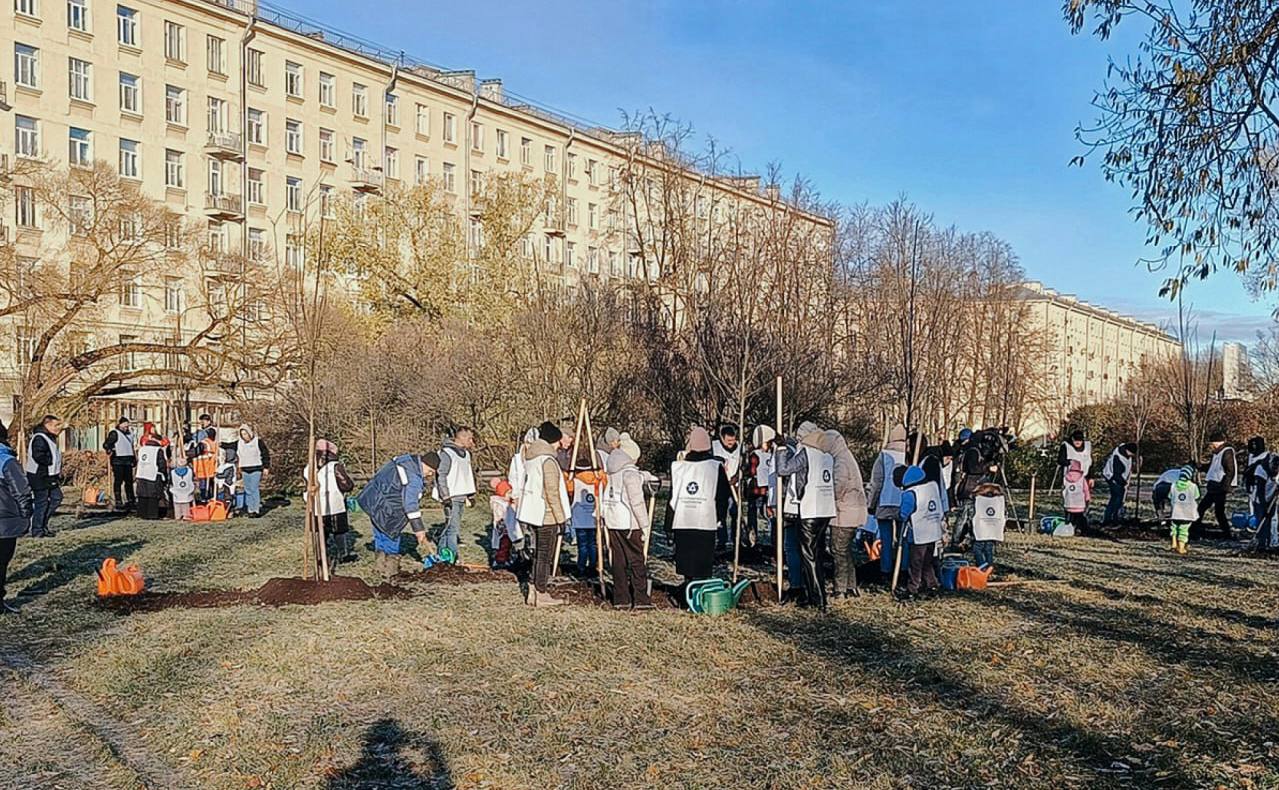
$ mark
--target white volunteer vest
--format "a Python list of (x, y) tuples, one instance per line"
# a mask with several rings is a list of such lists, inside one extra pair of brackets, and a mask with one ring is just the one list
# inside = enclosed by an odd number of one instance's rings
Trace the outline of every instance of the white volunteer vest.
[(571, 512), (571, 525), (576, 529), (593, 529), (595, 525), (595, 517), (596, 497), (593, 485), (584, 482), (575, 475), (572, 480), (573, 486)]
[(725, 448), (720, 440), (717, 439), (712, 442), (712, 454), (722, 462), (727, 477), (731, 480), (738, 474), (741, 464), (741, 445), (739, 444), (734, 450), (730, 451)]
[(116, 439), (114, 445), (114, 456), (118, 458), (130, 458), (135, 455), (135, 451), (131, 434), (116, 428)]
[(714, 531), (717, 527), (716, 492), (721, 463), (717, 460), (710, 459), (701, 461), (678, 461), (673, 463), (671, 469), (672, 491), (671, 504), (673, 511), (672, 529), (680, 529)]
[(523, 486), (520, 494), (517, 517), (520, 522), (537, 526), (545, 525), (551, 512), (544, 498), (543, 490), (545, 469), (548, 463), (555, 469), (554, 474), (557, 481), (557, 492), (563, 512), (568, 513), (570, 509), (567, 492), (558, 464), (552, 456), (536, 456), (525, 464)]
[[(337, 460), (328, 462), (320, 468), (317, 482), (317, 498), (313, 511), (316, 515), (323, 516), (335, 515), (346, 511), (345, 495), (340, 491), (336, 475)], [(304, 468), (304, 478), (308, 484), (308, 489), (311, 481), (311, 467)], [(309, 498), (309, 491), (304, 491), (304, 499)]]
[(941, 490), (936, 482), (929, 481), (913, 487), (916, 498), (916, 508), (910, 519), (914, 543), (919, 544), (931, 543), (942, 540), (944, 516)]
[(525, 461), (521, 451), (518, 450), (513, 456), (508, 466), (508, 472), (507, 479), (512, 487), (513, 494), (517, 499), (522, 491), (525, 473)]
[(1254, 505), (1260, 505), (1267, 501), (1272, 483), (1266, 468), (1271, 453), (1267, 452), (1258, 456), (1249, 458), (1249, 465), (1254, 465), (1252, 474), (1253, 484), (1250, 500)]
[[(1234, 448), (1227, 445), (1220, 449), (1212, 458), (1206, 478), (1210, 482), (1222, 482), (1225, 475), (1223, 459), (1227, 452), (1234, 456)], [(1230, 483), (1232, 486), (1238, 483), (1238, 468), (1236, 462), (1236, 470), (1234, 479)]]
[(829, 454), (804, 445), (801, 449), (807, 454), (808, 464), (808, 477), (802, 498), (797, 496), (793, 476), (787, 480), (787, 496), (783, 511), (788, 515), (797, 515), (803, 519), (834, 518), (836, 511), (833, 481), (834, 458)]
[(247, 442), (241, 439), (237, 439), (237, 459), (240, 467), (245, 468), (262, 467), (262, 456), (259, 437), (255, 437)]
[(149, 445), (138, 448), (136, 478), (140, 480), (157, 481), (161, 479), (159, 471), (159, 457), (163, 448)]
[(1171, 519), (1176, 522), (1195, 522), (1198, 518), (1197, 487), (1190, 485), (1182, 487), (1174, 486), (1170, 494), (1172, 506)]
[(1086, 477), (1091, 468), (1091, 443), (1085, 440), (1082, 450), (1076, 450), (1071, 442), (1068, 441), (1063, 444), (1066, 453), (1067, 467), (1070, 461), (1078, 461), (1081, 467), (1081, 471)]
[(1081, 478), (1079, 481), (1073, 482), (1066, 481), (1063, 490), (1063, 499), (1064, 507), (1067, 512), (1081, 512), (1087, 507), (1087, 495), (1086, 493), (1087, 481)]
[(1116, 448), (1109, 457), (1106, 464), (1107, 480), (1111, 480), (1112, 469), (1115, 461), (1117, 458), (1123, 470), (1124, 479), (1128, 480), (1131, 475), (1133, 459), (1126, 457)]
[(1179, 467), (1163, 472), (1155, 482), (1156, 486), (1163, 484), (1171, 486), (1175, 484), (1181, 477), (1181, 468)]
[(46, 433), (34, 433), (28, 445), (28, 451), (26, 460), (24, 464), (24, 471), (31, 474), (36, 474), (40, 466), (35, 462), (32, 450), (35, 441), (42, 440), (50, 447), (52, 462), (48, 468), (48, 475), (57, 475), (61, 473), (62, 465), (62, 454), (55, 440)]
[[(463, 456), (449, 447), (444, 447), (441, 452), (450, 456), (450, 467), (445, 481), (450, 497), (464, 497), (474, 495), (477, 490), (472, 470), (471, 453), (467, 453)], [(437, 500), (441, 499), (438, 484), (432, 488), (432, 497)]]
[(762, 450), (755, 450), (753, 454), (756, 459), (756, 473), (754, 479), (754, 483), (757, 488), (768, 488), (772, 483), (771, 479), (774, 466), (773, 453)]
[(194, 501), (194, 474), (190, 469), (184, 467), (186, 474), (181, 474), (175, 469), (170, 474), (170, 490), (172, 501), (176, 504), (186, 504)]
[(896, 450), (882, 450), (877, 462), (880, 466), (883, 480), (877, 507), (899, 507), (901, 500), (901, 490), (893, 479), (893, 472), (896, 467), (904, 464), (905, 452)]
[(973, 529), (974, 539), (980, 541), (986, 540), (999, 541), (1004, 540), (1005, 522), (1005, 497), (977, 496), (974, 503)]
[(628, 531), (639, 527), (639, 521), (626, 500), (623, 480), (626, 475), (640, 474), (638, 470), (633, 467), (627, 467), (618, 472), (609, 475), (602, 496), (602, 516), (606, 527), (611, 530)]

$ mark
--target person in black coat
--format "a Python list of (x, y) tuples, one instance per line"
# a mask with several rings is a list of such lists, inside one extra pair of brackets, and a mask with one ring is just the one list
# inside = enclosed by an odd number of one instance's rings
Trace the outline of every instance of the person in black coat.
[(62, 453), (58, 443), (58, 436), (63, 428), (61, 419), (53, 415), (45, 415), (32, 432), (27, 449), (27, 458), (24, 468), (33, 497), (33, 511), (30, 523), (30, 534), (34, 537), (51, 537), (55, 534), (49, 528), (52, 517), (63, 500), (62, 486)]
[(33, 498), (27, 479), (13, 449), (9, 444), (8, 430), (0, 422), (0, 614), (9, 614), (18, 611), (4, 601), (7, 569), (16, 549), (17, 539), (27, 532), (31, 519)]
[(118, 421), (116, 427), (107, 434), (103, 447), (108, 454), (113, 481), (113, 501), (117, 509), (132, 509), (136, 506), (135, 489), (135, 468), (137, 461), (137, 446), (129, 418), (122, 416)]

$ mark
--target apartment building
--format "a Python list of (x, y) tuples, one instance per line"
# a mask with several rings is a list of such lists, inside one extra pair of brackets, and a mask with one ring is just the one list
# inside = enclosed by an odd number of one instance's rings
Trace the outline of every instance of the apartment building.
[[(566, 286), (588, 276), (636, 281), (652, 275), (624, 231), (634, 219), (616, 195), (619, 168), (635, 154), (634, 137), (582, 123), (505, 92), (501, 80), (478, 80), (474, 72), (445, 70), (308, 22), (267, 3), (233, 0), (14, 0), (14, 14), (0, 26), (0, 47), (12, 53), (7, 74), (7, 134), (0, 135), (0, 155), (51, 159), (74, 166), (98, 160), (116, 163), (122, 176), (138, 180), (147, 194), (207, 226), (209, 249), (250, 258), (271, 248), (288, 260), (304, 254), (301, 236), (292, 232), (318, 210), (325, 195), (367, 195), (432, 179), (456, 196), (457, 211), (470, 222), (469, 244), (481, 244), (477, 204), (487, 173), (502, 171), (554, 176), (560, 197), (524, 246)], [(102, 332), (122, 336), (173, 333), (173, 303), (198, 296), (201, 284), (176, 272), (150, 272), (102, 318)], [(760, 194), (758, 179), (713, 179), (688, 171), (714, 195), (763, 210), (777, 206), (777, 195)], [(48, 247), (37, 218), (17, 208), (1, 222), (21, 255), (35, 256)], [(21, 364), (21, 326), (5, 326), (13, 353), (0, 354), (0, 395)], [(10, 398), (1, 398), (0, 418), (7, 418)]]
[(1138, 373), (1145, 362), (1168, 358), (1180, 353), (1180, 342), (1158, 327), (1056, 291), (1034, 281), (1024, 283), (1020, 296), (1028, 306), (1028, 331), (1042, 338), (1045, 397), (1023, 433), (1030, 437), (1041, 436), (1056, 431), (1058, 424), (1072, 409), (1120, 397), (1129, 378)]

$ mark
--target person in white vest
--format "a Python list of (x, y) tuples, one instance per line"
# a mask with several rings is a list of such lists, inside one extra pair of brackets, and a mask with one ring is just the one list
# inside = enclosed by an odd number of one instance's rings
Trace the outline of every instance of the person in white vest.
[(1267, 449), (1264, 437), (1254, 435), (1247, 442), (1248, 460), (1242, 477), (1247, 491), (1250, 510), (1258, 529), (1250, 547), (1255, 550), (1265, 551), (1276, 547), (1279, 542), (1279, 535), (1275, 531), (1276, 520), (1270, 517), (1277, 483), (1274, 472), (1279, 463), (1279, 457)]
[(730, 537), (736, 520), (738, 504), (738, 497), (732, 494), (740, 492), (742, 457), (742, 451), (736, 426), (724, 423), (719, 429), (718, 436), (712, 443), (712, 454), (723, 463), (726, 476), (731, 486), (730, 491), (729, 510), (723, 523), (717, 533), (717, 549), (724, 549), (729, 545)]
[(136, 487), (137, 491), (137, 513), (140, 518), (150, 520), (159, 519), (169, 482), (167, 459), (167, 449), (162, 437), (154, 433), (147, 423), (148, 430), (144, 432), (145, 439), (137, 449)]
[(507, 481), (512, 485), (511, 499), (513, 506), (518, 506), (519, 497), (523, 484), (525, 464), (525, 455), (528, 445), (538, 438), (537, 428), (533, 427), (527, 430), (521, 439), (508, 465)]
[(744, 547), (752, 547), (760, 545), (759, 530), (759, 520), (762, 515), (767, 523), (771, 523), (768, 514), (770, 506), (770, 492), (773, 481), (774, 460), (773, 447), (775, 432), (771, 426), (759, 425), (752, 431), (750, 451), (746, 458), (742, 471), (744, 482), (746, 514), (744, 532), (742, 539)]
[(825, 438), (823, 433), (813, 422), (805, 421), (797, 429), (798, 440), (783, 438), (777, 451), (776, 471), (780, 484), (786, 486), (783, 507), (784, 529), (795, 531), (799, 542), (800, 561), (806, 605), (826, 612), (827, 602), (821, 552), (825, 545), (829, 524), (836, 515), (833, 455), (823, 449)]
[(1174, 467), (1163, 471), (1152, 486), (1152, 504), (1157, 518), (1162, 518), (1165, 509), (1171, 505), (1171, 491), (1176, 482), (1181, 479), (1181, 474), (1183, 467)]
[(613, 561), (613, 608), (645, 610), (653, 608), (648, 590), (648, 575), (645, 553), (645, 540), (651, 529), (644, 488), (645, 476), (627, 450), (620, 448), (609, 454), (606, 467), (607, 479), (602, 498), (601, 508)]
[(1238, 471), (1235, 448), (1228, 442), (1225, 434), (1217, 431), (1209, 439), (1210, 460), (1206, 467), (1206, 484), (1204, 493), (1199, 503), (1196, 521), (1191, 526), (1192, 533), (1201, 533), (1204, 528), (1204, 515), (1212, 508), (1221, 537), (1227, 538), (1231, 537), (1231, 528), (1225, 510), (1226, 498), (1238, 483)]
[(195, 498), (195, 484), (194, 471), (190, 466), (185, 452), (180, 451), (175, 453), (174, 466), (170, 473), (169, 494), (172, 505), (172, 516), (174, 520), (190, 520), (191, 508)]
[(913, 595), (938, 589), (940, 585), (936, 564), (937, 545), (942, 539), (946, 509), (946, 501), (940, 478), (940, 467), (938, 463), (935, 474), (930, 474), (921, 466), (905, 467), (895, 471), (896, 481), (903, 492), (909, 492), (912, 499), (907, 514), (911, 536), (909, 555), (909, 579), (906, 593)]
[(901, 491), (894, 478), (894, 471), (899, 466), (904, 466), (906, 462), (906, 445), (907, 431), (903, 424), (897, 423), (890, 431), (888, 440), (878, 457), (872, 470), (869, 504), (876, 518), (881, 543), (880, 570), (886, 577), (891, 575), (897, 537), (902, 532), (900, 511)]
[[(354, 490), (354, 482), (339, 458), (337, 445), (326, 439), (317, 439), (312, 459), (303, 470), (304, 488), (304, 500), (311, 506), (313, 514), (319, 518), (326, 541), (327, 560), (333, 565), (354, 559), (346, 499), (347, 495)], [(315, 500), (310, 502), (310, 491), (313, 469), (318, 469)]]
[(979, 568), (986, 568), (994, 565), (996, 544), (1003, 541), (1006, 523), (1006, 504), (1002, 488), (996, 484), (987, 482), (977, 487), (974, 498), (973, 529), (973, 549), (974, 561)]
[(473, 467), (474, 431), (469, 427), (463, 426), (455, 429), (451, 438), (445, 440), (439, 453), (440, 464), (433, 496), (443, 504), (445, 520), (443, 532), (437, 542), (441, 550), (448, 548), (456, 559), (458, 553), (462, 514), (466, 504), (472, 503), (477, 490)]
[(1082, 536), (1089, 531), (1087, 511), (1091, 496), (1091, 483), (1086, 477), (1079, 459), (1071, 460), (1063, 476), (1063, 505), (1067, 521), (1075, 527), (1075, 534)]
[(49, 527), (52, 518), (64, 498), (61, 490), (63, 458), (57, 439), (63, 427), (61, 419), (54, 415), (45, 415), (32, 432), (27, 444), (24, 468), (33, 497), (33, 508), (30, 530), (31, 537), (53, 537), (54, 533)]
[(1091, 468), (1092, 464), (1091, 443), (1086, 439), (1083, 431), (1076, 429), (1069, 436), (1068, 441), (1062, 443), (1058, 456), (1058, 465), (1062, 471), (1063, 475), (1073, 462), (1077, 462), (1085, 478), (1092, 479)]
[(1182, 555), (1187, 554), (1190, 526), (1198, 517), (1197, 501), (1199, 497), (1199, 490), (1194, 481), (1194, 473), (1191, 467), (1181, 469), (1181, 475), (1171, 490), (1171, 518), (1172, 524), (1170, 532), (1172, 549)]
[(239, 427), (235, 450), (236, 460), (238, 464), (245, 496), (245, 509), (250, 518), (260, 517), (262, 509), (261, 484), (263, 478), (269, 476), (270, 466), (270, 455), (267, 446), (248, 424), (243, 424)]
[(551, 422), (544, 422), (538, 429), (538, 436), (526, 447), (523, 483), (518, 499), (517, 517), (527, 541), (530, 534), (534, 543), (532, 578), (523, 580), (528, 586), (526, 603), (536, 607), (560, 605), (566, 601), (552, 597), (549, 591), (557, 539), (569, 518), (569, 497), (557, 455), (557, 448), (563, 437), (561, 430)]
[(108, 454), (113, 483), (113, 501), (117, 510), (133, 509), (136, 503), (135, 490), (135, 473), (137, 450), (135, 438), (131, 430), (131, 422), (127, 416), (122, 416), (117, 422), (116, 427), (107, 433), (103, 448)]
[(1114, 449), (1103, 466), (1102, 475), (1108, 484), (1109, 498), (1103, 515), (1102, 526), (1115, 526), (1119, 524), (1128, 485), (1132, 475), (1137, 448), (1135, 443), (1122, 443)]
[(673, 534), (676, 572), (684, 578), (683, 592), (690, 582), (712, 578), (717, 527), (726, 518), (728, 510), (729, 485), (722, 463), (713, 455), (710, 435), (704, 427), (696, 426), (689, 431), (683, 457), (671, 464), (672, 495), (666, 513), (668, 530)]

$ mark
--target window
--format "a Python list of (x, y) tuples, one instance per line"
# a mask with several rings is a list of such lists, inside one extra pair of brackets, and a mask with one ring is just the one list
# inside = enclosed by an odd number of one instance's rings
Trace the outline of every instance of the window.
[(32, 88), (39, 88), (39, 49), (20, 43), (15, 43), (15, 55), (14, 76), (16, 84)]
[(598, 161), (590, 158), (587, 163), (586, 169), (589, 182), (592, 186), (599, 186), (599, 172), (600, 170)]
[(399, 180), (400, 175), (398, 150), (388, 146), (385, 150), (384, 163), (385, 177)]
[(174, 216), (165, 222), (164, 231), (164, 248), (168, 250), (175, 250), (180, 249), (183, 244), (183, 229), (181, 220)]
[(119, 142), (119, 174), (123, 177), (136, 179), (141, 177), (140, 170), (139, 142), (121, 138)]
[(483, 173), (477, 170), (470, 170), (470, 196), (473, 201), (480, 199), (482, 197), (484, 189), (484, 177)]
[(321, 160), (325, 162), (335, 162), (335, 138), (333, 130), (321, 128), (319, 131), (319, 155)]
[(37, 0), (15, 0), (15, 12), (21, 15), (32, 17), (38, 17), (38, 11)]
[(185, 26), (169, 21), (165, 21), (164, 28), (164, 41), (166, 58), (173, 61), (185, 63), (186, 58), (186, 45)]
[(304, 254), (302, 242), (298, 235), (294, 234), (290, 234), (286, 236), (286, 264), (292, 268), (299, 269), (304, 265)]
[(181, 278), (165, 278), (164, 306), (166, 313), (173, 314), (181, 313), (183, 302), (183, 292)]
[(221, 161), (216, 159), (208, 159), (208, 181), (207, 186), (209, 195), (215, 197), (223, 195), (223, 166)]
[(138, 47), (138, 11), (124, 6), (117, 6), (117, 17), (118, 39), (119, 43), (134, 47)]
[(208, 71), (220, 75), (226, 75), (226, 43), (224, 39), (209, 34), (206, 39), (206, 58)]
[(69, 161), (72, 166), (90, 167), (92, 164), (91, 131), (72, 127), (69, 130)]
[(456, 143), (456, 117), (452, 114), (447, 112), (443, 114), (443, 138), (446, 143)]
[(303, 154), (303, 134), (301, 121), (289, 119), (286, 122), (286, 152), (290, 154), (299, 155)]
[(87, 234), (92, 228), (94, 219), (91, 201), (88, 197), (72, 195), (69, 199), (68, 211), (72, 232), (78, 234)]
[(88, 32), (89, 28), (88, 23), (88, 11), (87, 4), (88, 0), (67, 0), (67, 24), (70, 29), (82, 32)]
[(430, 132), (430, 111), (428, 106), (423, 104), (416, 104), (416, 133), (423, 136), (429, 136)]
[(532, 140), (526, 137), (521, 139), (521, 148), (520, 155), (521, 163), (526, 166), (531, 166), (532, 164), (531, 154), (532, 144)]
[(552, 173), (556, 171), (556, 150), (554, 146), (548, 146), (550, 145), (544, 147), (544, 172)]
[(567, 210), (567, 223), (571, 226), (576, 226), (579, 220), (578, 203), (576, 198), (569, 197), (566, 204)]
[[(130, 351), (120, 354), (120, 364), (121, 370), (125, 372), (134, 371), (139, 368), (138, 353)], [(132, 335), (119, 335), (119, 345), (126, 345), (138, 342), (139, 337)], [(122, 291), (121, 301), (124, 305), (124, 297)]]
[(526, 235), (521, 238), (521, 256), (527, 259), (533, 257), (533, 241), (530, 235)]
[(368, 104), (367, 87), (361, 84), (354, 83), (352, 87), (352, 107), (353, 113), (356, 117), (365, 118), (368, 116)]
[(365, 165), (365, 159), (366, 141), (361, 138), (352, 138), (351, 164), (356, 169), (364, 169)]
[(608, 255), (609, 265), (609, 272), (611, 276), (616, 277), (622, 276), (621, 257), (617, 251), (609, 251)]
[(607, 229), (610, 231), (615, 231), (618, 227), (618, 211), (615, 209), (609, 209), (607, 217)]
[(483, 246), (484, 242), (483, 235), (483, 226), (480, 220), (476, 218), (471, 218), (469, 222), (469, 248), (473, 258), (476, 256)]
[(182, 126), (186, 126), (186, 91), (178, 86), (166, 85), (166, 122)]
[(326, 185), (321, 185), (319, 189), (321, 212), (321, 216), (326, 219), (331, 219), (335, 218), (335, 209), (334, 202), (333, 187)]
[(265, 205), (264, 178), (264, 171), (260, 169), (249, 168), (247, 175), (247, 198), (250, 204)]
[(568, 153), (566, 156), (567, 174), (567, 178), (571, 180), (575, 180), (577, 176), (577, 159), (576, 155), (572, 153)]
[(427, 158), (422, 156), (417, 156), (415, 160), (415, 183), (420, 186), (425, 184), (429, 178), (429, 162)]
[(553, 241), (553, 237), (548, 235), (544, 236), (543, 247), (543, 255), (546, 262), (551, 264), (554, 260), (554, 254), (555, 250)]
[(594, 203), (588, 203), (588, 228), (592, 230), (598, 230), (598, 206)]
[(40, 154), (38, 123), (36, 119), (24, 116), (19, 115), (15, 117), (15, 152), (18, 157), (38, 158)]
[(393, 126), (399, 126), (398, 104), (398, 98), (394, 95), (389, 93), (385, 95), (385, 120), (388, 125)]
[(92, 101), (92, 67), (89, 62), (70, 57), (69, 62), (69, 94), (71, 98), (88, 102)]
[(210, 134), (221, 133), (225, 131), (227, 126), (227, 104), (225, 100), (217, 98), (211, 97), (208, 100), (208, 108), (207, 119), (208, 131)]
[(264, 87), (262, 62), (263, 58), (263, 53), (259, 50), (249, 48), (246, 53), (246, 62), (245, 66), (246, 74), (246, 79), (249, 84), (259, 87)]
[(266, 145), (267, 136), (266, 123), (266, 116), (264, 112), (258, 109), (250, 108), (246, 112), (248, 142), (253, 144), (262, 145)]
[(126, 273), (121, 284), (120, 297), (120, 306), (137, 309), (142, 307), (142, 288), (139, 276), (134, 273)]
[(319, 72), (319, 101), (322, 107), (331, 108), (336, 107), (336, 84), (335, 77), (331, 74)]
[(38, 228), (38, 223), (35, 194), (33, 188), (20, 186), (14, 188), (15, 224), (20, 227), (27, 228)]
[(566, 241), (565, 245), (564, 262), (567, 267), (573, 268), (576, 266), (575, 257), (575, 243), (571, 241)]
[(508, 156), (508, 134), (505, 130), (497, 129), (496, 134), (495, 152), (498, 158), (506, 159)]
[(472, 122), (471, 127), (471, 147), (474, 152), (484, 152), (484, 128), (480, 123)]
[(258, 261), (264, 260), (266, 256), (266, 250), (265, 235), (263, 230), (259, 228), (250, 228), (248, 231), (248, 253), (251, 260)]
[(165, 187), (184, 188), (185, 184), (184, 163), (184, 154), (180, 151), (166, 148), (165, 157)]
[(119, 72), (119, 98), (121, 111), (137, 114), (141, 114), (140, 78), (135, 75)]
[(286, 203), (288, 211), (295, 212), (302, 212), (302, 179), (295, 177), (287, 177), (286, 182)]
[(455, 173), (455, 166), (451, 163), (443, 163), (442, 170), (443, 184), (446, 191), (453, 194), (456, 190)]
[(300, 99), (304, 97), (305, 90), (304, 85), (303, 66), (297, 63), (286, 61), (285, 66), (285, 91), (288, 96)]
[(592, 246), (588, 247), (587, 266), (588, 273), (593, 274), (599, 274), (599, 251), (597, 247)]

